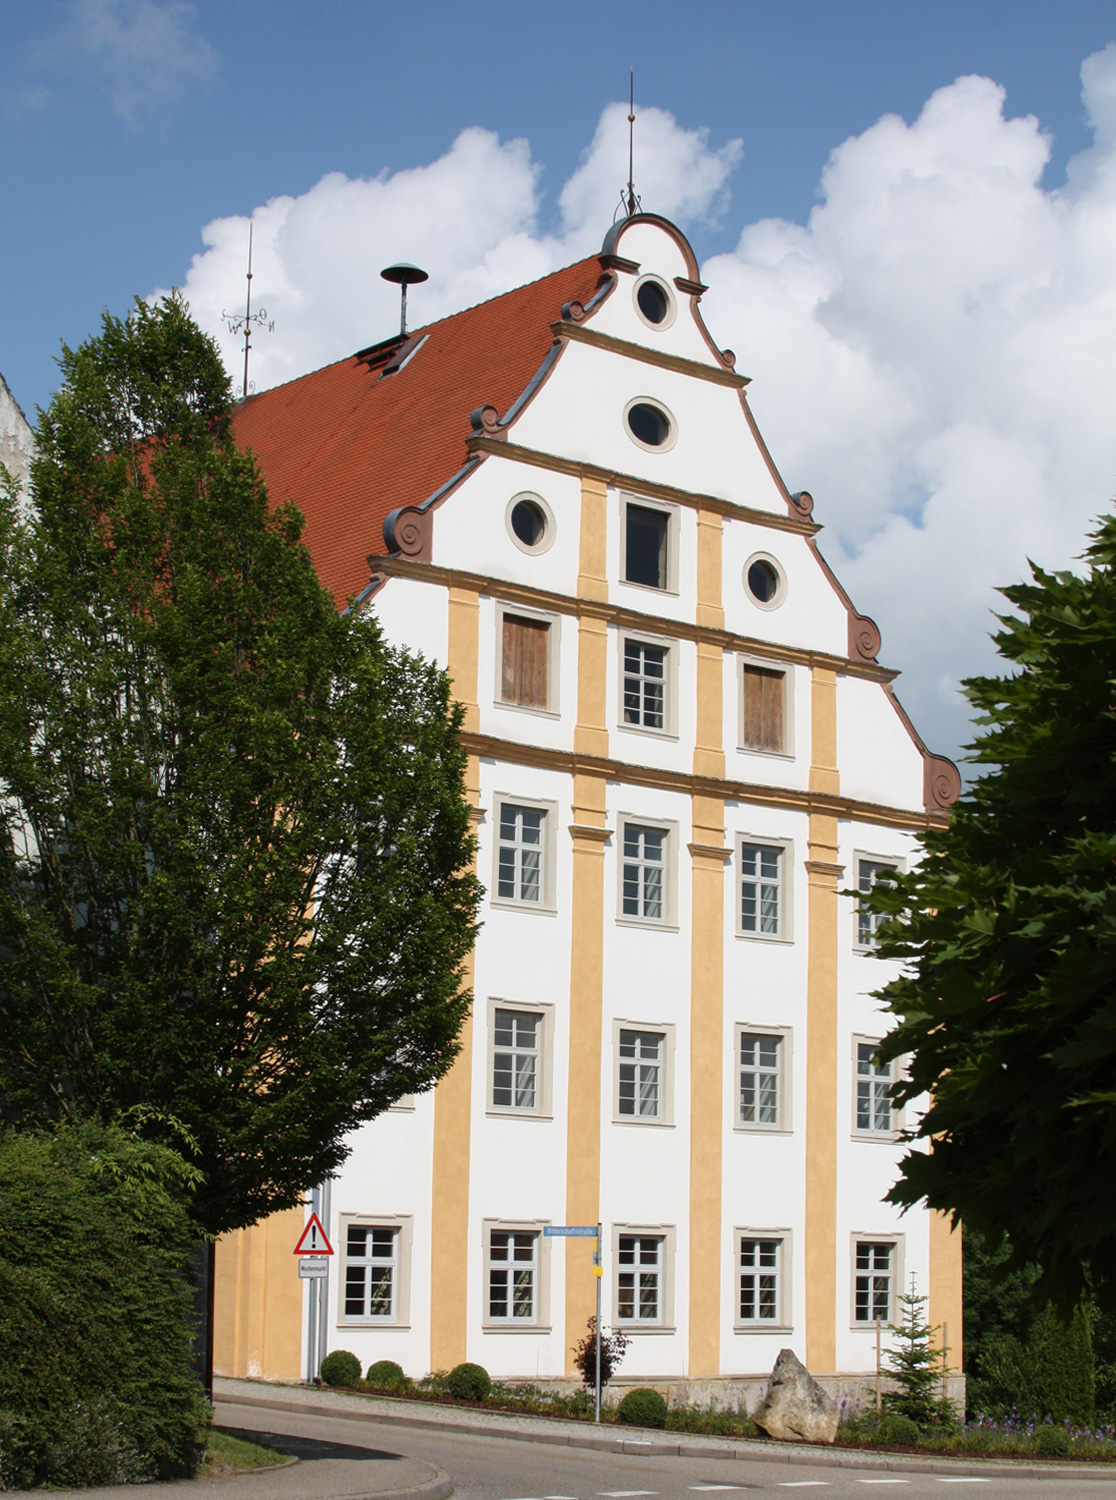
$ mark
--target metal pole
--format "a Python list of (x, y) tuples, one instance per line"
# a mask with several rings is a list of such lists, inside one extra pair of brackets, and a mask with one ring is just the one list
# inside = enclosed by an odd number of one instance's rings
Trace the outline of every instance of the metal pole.
[(877, 1316), (876, 1323), (876, 1406), (877, 1414), (882, 1413), (881, 1369), (881, 1319)]
[(401, 283), (401, 325), (400, 330), (401, 336), (406, 336), (407, 302), (407, 284), (405, 281)]
[[(317, 1346), (317, 1322), (318, 1294), (316, 1282), (311, 1280), (308, 1289), (307, 1363), (307, 1382), (312, 1385), (316, 1379), (317, 1370), (315, 1362)], [(310, 1205), (313, 1213), (318, 1213), (320, 1202), (320, 1190), (316, 1187), (311, 1190)]]
[[(328, 1346), (329, 1269), (331, 1257), (325, 1257), (326, 1274), (318, 1279), (319, 1293), (318, 1343), (317, 1366), (315, 1370), (315, 1377), (319, 1373), (321, 1365), (329, 1351)], [(328, 1239), (331, 1232), (330, 1224), (331, 1214), (331, 1181), (328, 1177), (323, 1183), (321, 1189), (321, 1220)]]
[(243, 393), (245, 401), (248, 396), (248, 377), (251, 321), (250, 308), (252, 269), (252, 250), (254, 223), (250, 222), (250, 235), (248, 259), (245, 325), (244, 376)]
[(596, 1282), (595, 1390), (595, 1422), (599, 1424), (600, 1420), (601, 1396), (602, 1283), (603, 1277), (603, 1265), (601, 1247), (601, 1225), (598, 1221), (596, 1242), (594, 1254), (594, 1271)]

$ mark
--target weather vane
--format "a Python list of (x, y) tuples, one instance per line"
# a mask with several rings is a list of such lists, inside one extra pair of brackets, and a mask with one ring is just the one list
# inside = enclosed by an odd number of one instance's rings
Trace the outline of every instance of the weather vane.
[(629, 128), (629, 174), (626, 189), (622, 191), (616, 218), (622, 211), (625, 217), (631, 217), (641, 209), (641, 199), (634, 192), (634, 123), (635, 119), (634, 106), (634, 66), (630, 75), (630, 105), (628, 118)]
[(253, 315), (251, 307), (252, 254), (254, 225), (250, 222), (247, 275), (246, 309), (244, 315), (231, 315), (222, 310), (221, 317), (226, 323), (232, 335), (237, 336), (243, 331), (244, 337), (244, 368), (243, 387), (238, 394), (241, 399), (246, 399), (254, 387), (249, 385), (248, 374), (251, 332), (253, 325), (269, 332), (274, 330), (274, 321), (268, 321), (266, 310), (262, 307)]

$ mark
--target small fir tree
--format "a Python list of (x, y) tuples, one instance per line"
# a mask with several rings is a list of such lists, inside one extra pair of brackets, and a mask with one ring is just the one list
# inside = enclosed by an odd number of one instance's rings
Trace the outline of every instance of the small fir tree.
[(883, 1402), (886, 1409), (912, 1419), (921, 1429), (952, 1422), (956, 1419), (952, 1405), (941, 1392), (943, 1349), (934, 1347), (933, 1336), (938, 1331), (929, 1324), (923, 1311), (928, 1298), (917, 1294), (915, 1278), (912, 1273), (910, 1291), (899, 1296), (901, 1315), (899, 1324), (888, 1326), (896, 1342), (885, 1354), (889, 1374), (899, 1388), (884, 1395)]

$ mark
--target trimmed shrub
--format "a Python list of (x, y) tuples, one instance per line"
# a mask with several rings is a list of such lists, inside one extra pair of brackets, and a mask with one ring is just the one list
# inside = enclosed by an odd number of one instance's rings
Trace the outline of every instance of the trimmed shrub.
[(402, 1391), (407, 1388), (408, 1382), (402, 1367), (396, 1362), (387, 1359), (374, 1362), (369, 1366), (365, 1376), (366, 1384), (377, 1389), (392, 1392)]
[(454, 1367), (445, 1378), (445, 1387), (449, 1394), (456, 1399), (477, 1402), (485, 1401), (491, 1390), (492, 1383), (488, 1373), (482, 1366), (473, 1363), (465, 1362)]
[(320, 1379), (327, 1385), (334, 1387), (353, 1387), (359, 1384), (361, 1377), (361, 1366), (356, 1356), (346, 1350), (337, 1350), (332, 1352), (323, 1359), (320, 1369)]
[(919, 1427), (913, 1419), (898, 1412), (885, 1412), (880, 1427), (881, 1436), (884, 1442), (906, 1446), (916, 1446), (920, 1435)]
[(1045, 1425), (1036, 1429), (1034, 1436), (1036, 1449), (1039, 1454), (1052, 1457), (1067, 1457), (1071, 1449), (1071, 1438), (1065, 1428), (1052, 1425)]
[(1089, 1322), (1083, 1308), (1077, 1308), (1068, 1324), (1062, 1322), (1049, 1306), (1036, 1324), (1033, 1336), (1033, 1378), (1036, 1415), (1048, 1418), (1056, 1424), (1067, 1420), (1080, 1427), (1092, 1426), (1094, 1417), (1095, 1369)]
[(647, 1388), (638, 1388), (630, 1391), (623, 1397), (618, 1408), (618, 1420), (623, 1423), (649, 1428), (665, 1428), (669, 1408), (664, 1398), (658, 1391)]
[(194, 1313), (187, 1264), (198, 1235), (184, 1208), (193, 1175), (176, 1153), (113, 1128), (91, 1125), (0, 1136), (0, 1467), (0, 1489), (102, 1485), (187, 1476), (197, 1467), (208, 1411), (193, 1363)]

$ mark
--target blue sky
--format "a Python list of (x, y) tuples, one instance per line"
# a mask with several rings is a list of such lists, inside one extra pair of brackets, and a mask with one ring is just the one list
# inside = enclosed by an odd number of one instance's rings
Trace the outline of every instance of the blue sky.
[(277, 326), (257, 340), (252, 377), (265, 387), (390, 334), (398, 305), (377, 271), (392, 259), (418, 260), (432, 276), (414, 297), (413, 322), (445, 314), (588, 253), (599, 244), (626, 176), (625, 101), (629, 64), (637, 70), (636, 180), (646, 207), (676, 219), (691, 236), (710, 287), (704, 310), (716, 337), (736, 350), (761, 427), (790, 486), (815, 493), (824, 549), (862, 609), (881, 623), (884, 660), (905, 670), (900, 692), (929, 740), (950, 752), (968, 735), (958, 679), (993, 663), (987, 638), (996, 585), (1016, 580), (1032, 556), (1050, 566), (1070, 565), (1116, 484), (1116, 13), (1092, 0), (938, 0), (709, 0), (699, 9), (652, 1), (487, 8), (463, 4), (264, 0), (46, 0), (5, 7), (1, 70), (0, 370), (29, 416), (53, 389), (57, 346), (95, 333), (102, 307), (124, 313), (133, 295), (184, 284), (196, 314), (238, 368), (219, 313), (241, 305), (248, 224), (255, 226), (257, 292)]

